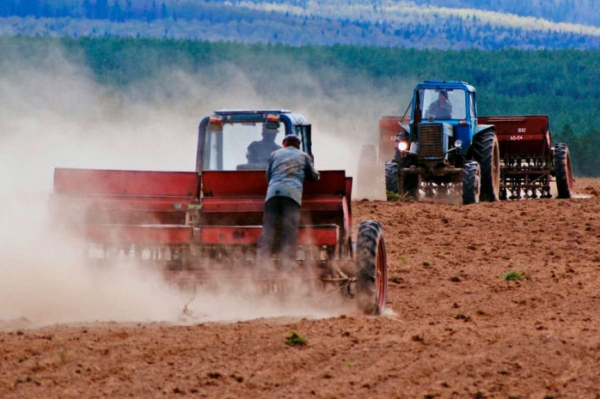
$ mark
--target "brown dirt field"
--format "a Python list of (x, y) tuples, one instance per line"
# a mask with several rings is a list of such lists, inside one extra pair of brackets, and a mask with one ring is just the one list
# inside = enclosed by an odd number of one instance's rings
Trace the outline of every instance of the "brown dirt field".
[[(6, 321), (0, 333), (0, 398), (158, 398), (173, 397), (234, 398), (600, 398), (600, 246), (600, 180), (578, 179), (575, 187), (579, 198), (487, 203), (464, 206), (423, 203), (364, 201), (353, 202), (354, 224), (367, 219), (381, 220), (386, 234), (389, 268), (389, 306), (395, 313), (384, 317), (368, 317), (351, 312), (328, 318), (266, 318), (228, 323), (204, 322), (181, 325), (162, 323), (94, 323), (57, 325), (37, 328)], [(284, 342), (293, 330), (309, 340), (304, 347), (289, 346)], [(500, 275), (510, 270), (526, 273), (521, 281), (505, 281)]]

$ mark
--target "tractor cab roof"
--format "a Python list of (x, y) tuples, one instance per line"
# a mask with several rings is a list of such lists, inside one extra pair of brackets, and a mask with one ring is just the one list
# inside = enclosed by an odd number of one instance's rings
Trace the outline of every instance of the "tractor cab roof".
[(272, 116), (278, 117), (286, 124), (288, 123), (294, 126), (302, 126), (310, 124), (304, 116), (286, 109), (261, 109), (257, 110), (243, 109), (224, 109), (214, 111), (214, 116), (222, 118), (224, 123), (251, 122), (262, 122), (267, 121), (269, 116), (274, 117)]
[(415, 90), (424, 89), (448, 90), (459, 89), (465, 90), (474, 93), (476, 89), (471, 85), (466, 82), (462, 81), (425, 80), (416, 86)]
[(281, 109), (262, 109), (258, 110), (250, 109), (224, 109), (220, 110), (215, 110), (214, 113), (218, 115), (234, 115), (257, 114), (271, 114), (273, 113), (278, 114), (287, 113), (291, 113), (291, 110)]

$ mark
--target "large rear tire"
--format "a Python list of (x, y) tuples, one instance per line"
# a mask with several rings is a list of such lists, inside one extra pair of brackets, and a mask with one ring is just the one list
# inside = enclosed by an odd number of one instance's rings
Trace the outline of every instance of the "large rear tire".
[(398, 179), (399, 165), (396, 161), (392, 160), (385, 163), (385, 173), (386, 191), (391, 192), (397, 194), (399, 193), (398, 188)]
[(358, 307), (363, 313), (371, 315), (380, 315), (384, 310), (386, 305), (388, 288), (387, 275), (387, 267), (385, 242), (382, 225), (377, 221), (370, 220), (362, 222), (359, 226), (356, 249), (356, 266), (357, 270), (356, 293)]
[(563, 143), (560, 143), (555, 146), (554, 161), (556, 177), (556, 182), (558, 194), (558, 198), (562, 198), (564, 199), (572, 197), (573, 181), (569, 151), (567, 145)]
[(467, 161), (464, 166), (463, 174), (463, 178), (462, 195), (464, 205), (472, 204), (478, 202), (479, 197), (480, 185), (480, 169), (478, 164), (474, 161)]
[(473, 159), (479, 164), (481, 177), (480, 184), (480, 201), (485, 201), (490, 202), (498, 200), (499, 196), (500, 182), (500, 163), (499, 146), (497, 138), (494, 130), (489, 130), (475, 136), (473, 143)]

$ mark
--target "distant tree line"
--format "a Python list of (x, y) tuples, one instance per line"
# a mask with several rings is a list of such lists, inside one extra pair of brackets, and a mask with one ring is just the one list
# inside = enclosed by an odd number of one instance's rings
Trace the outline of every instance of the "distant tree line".
[(313, 82), (310, 87), (293, 86), (293, 92), (305, 91), (310, 98), (312, 87), (317, 86), (323, 93), (348, 89), (348, 96), (360, 96), (352, 90), (354, 81), (368, 82), (369, 86), (398, 93), (389, 108), (380, 112), (402, 114), (408, 105), (412, 88), (419, 81), (430, 79), (467, 81), (477, 89), (479, 115), (549, 115), (553, 142), (567, 142), (571, 151), (574, 170), (578, 176), (600, 176), (600, 115), (598, 108), (600, 97), (597, 82), (600, 71), (600, 51), (556, 50), (529, 51), (515, 50), (484, 51), (478, 50), (452, 51), (407, 49), (358, 46), (293, 46), (256, 43), (252, 44), (183, 40), (134, 39), (110, 37), (102, 39), (88, 38), (66, 38), (0, 37), (0, 72), (13, 61), (11, 54), (43, 53), (59, 45), (69, 61), (86, 65), (98, 82), (119, 91), (131, 86), (159, 80), (163, 71), (177, 69), (222, 85), (228, 85), (222, 73), (222, 65), (233, 66), (247, 77), (258, 93), (266, 95), (282, 90), (287, 83), (293, 84), (295, 71), (310, 71)]
[(1, 0), (0, 5), (0, 17), (8, 17), (12, 16), (23, 17), (48, 18), (82, 18), (104, 20), (108, 20), (116, 22), (122, 22), (129, 19), (134, 19), (150, 21), (172, 17), (164, 0), (160, 3), (153, 0), (149, 6), (138, 7), (134, 7), (131, 0), (109, 0), (85, 0), (74, 2), (62, 2), (50, 0)]

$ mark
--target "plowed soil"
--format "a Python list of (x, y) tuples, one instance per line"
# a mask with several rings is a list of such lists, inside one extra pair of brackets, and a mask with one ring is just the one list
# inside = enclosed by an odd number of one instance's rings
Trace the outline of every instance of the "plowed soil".
[[(354, 226), (364, 219), (377, 219), (384, 225), (389, 263), (389, 312), (384, 317), (362, 316), (351, 307), (341, 305), (324, 316), (278, 314), (220, 321), (187, 318), (183, 308), (181, 322), (101, 322), (69, 323), (35, 326), (29, 318), (2, 320), (0, 335), (0, 398), (154, 398), (177, 397), (226, 398), (599, 398), (600, 394), (600, 180), (578, 179), (576, 183), (577, 198), (483, 203), (466, 206), (411, 202), (353, 201)], [(307, 340), (305, 345), (289, 345), (285, 342), (295, 332)]]

